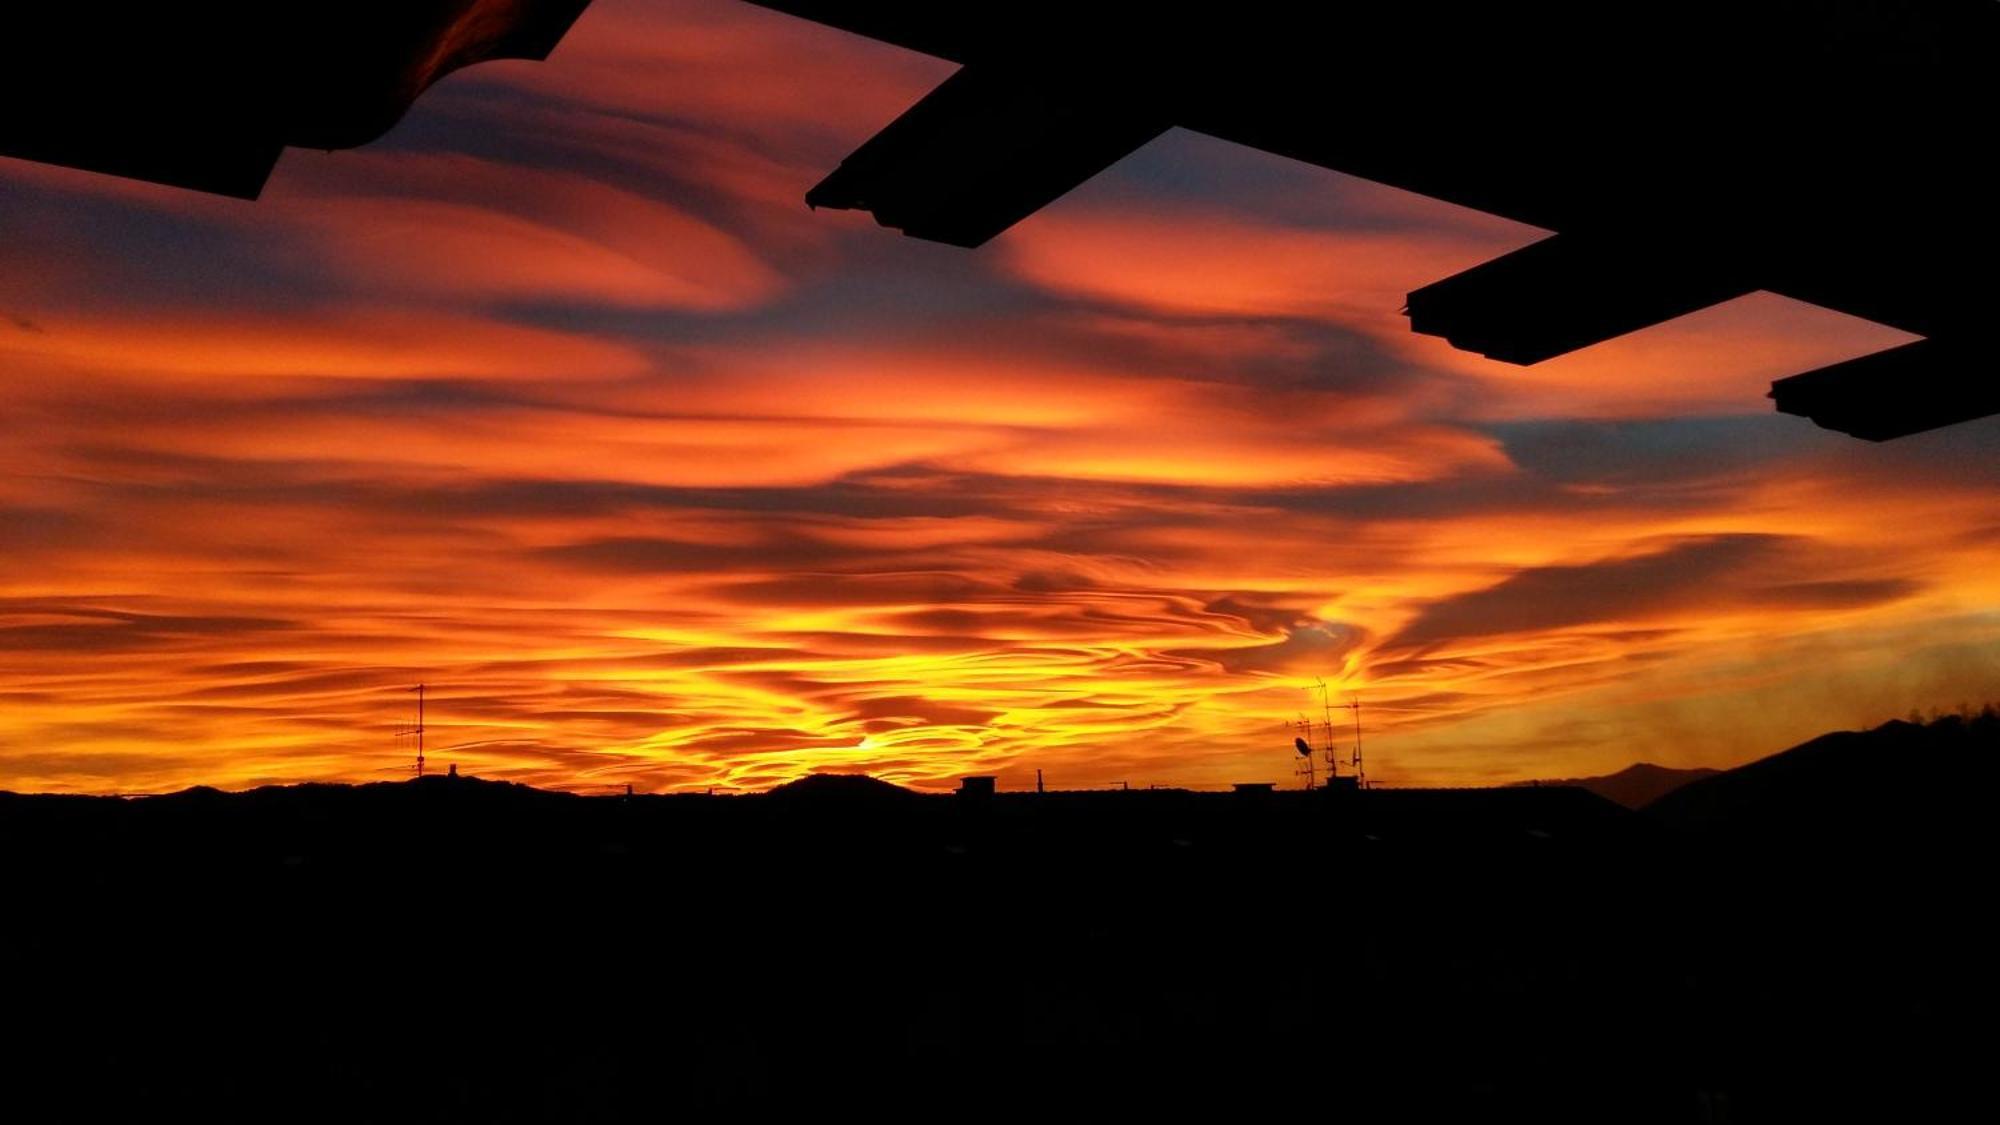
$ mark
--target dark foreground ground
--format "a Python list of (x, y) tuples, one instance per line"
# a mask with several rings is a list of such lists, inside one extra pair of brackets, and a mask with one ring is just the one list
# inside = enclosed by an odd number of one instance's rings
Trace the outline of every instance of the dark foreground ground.
[[(1990, 816), (1993, 730), (1891, 725), (1777, 773), (1711, 778), (1636, 814), (1575, 788), (1247, 796), (1168, 792), (922, 797), (860, 779), (820, 779), (763, 797), (579, 798), (465, 779), (123, 800), (0, 796), (2, 1115), (18, 1120), (658, 1121), (793, 1112), (959, 1118), (1022, 1115), (1635, 1122), (1965, 1119), (1989, 1112), (1995, 979)], [(1959, 772), (1954, 782), (1874, 781), (1884, 752)]]

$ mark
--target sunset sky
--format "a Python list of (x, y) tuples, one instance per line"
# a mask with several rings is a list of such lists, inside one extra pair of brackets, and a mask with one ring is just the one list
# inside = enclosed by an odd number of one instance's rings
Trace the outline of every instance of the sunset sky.
[(487, 63), (444, 80), (381, 142), (336, 154), (290, 150), (256, 204), (0, 158), (0, 789), (123, 792), (406, 775), (412, 683), (428, 682), (433, 763), (575, 790), (760, 788), (818, 769), (856, 771), (933, 789), (971, 773), (1064, 787), (1292, 780), (1289, 743), (1315, 676), (1362, 699), (1371, 774), (1387, 784), (1466, 784), (1607, 772), (1631, 762), (1731, 766), (1819, 732), (2000, 695), (2000, 419), (1872, 446), (1769, 411), (1770, 379), (1910, 339), (1896, 331), (1762, 294), (1529, 369), (1496, 364), (1407, 331), (1404, 293), (1540, 237), (1544, 232), (1179, 130), (975, 252), (904, 239), (857, 213), (807, 211), (804, 192), (951, 66), (730, 0), (597, 0), (547, 63)]

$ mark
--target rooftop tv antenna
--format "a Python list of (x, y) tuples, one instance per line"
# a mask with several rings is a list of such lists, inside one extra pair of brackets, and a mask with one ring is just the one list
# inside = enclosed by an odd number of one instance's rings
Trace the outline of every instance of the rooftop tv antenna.
[(1334, 725), (1331, 717), (1330, 690), (1322, 677), (1315, 677), (1316, 689), (1320, 695), (1323, 709), (1323, 725), (1325, 742), (1323, 751), (1327, 762), (1329, 781), (1339, 775), (1339, 759), (1334, 743)]
[(1295, 776), (1303, 777), (1305, 790), (1314, 790), (1317, 786), (1316, 771), (1314, 761), (1314, 751), (1310, 741), (1312, 733), (1312, 721), (1302, 714), (1295, 725), (1302, 733), (1294, 739), (1293, 746), (1299, 756), (1294, 765)]
[(1357, 693), (1349, 699), (1348, 707), (1352, 710), (1354, 737), (1351, 761), (1358, 787), (1366, 788), (1365, 770), (1363, 762), (1361, 731), (1361, 704)]
[(416, 716), (415, 722), (398, 728), (397, 733), (398, 738), (413, 738), (415, 745), (415, 775), (420, 779), (425, 773), (425, 698), (427, 685), (420, 683), (409, 689), (417, 693)]

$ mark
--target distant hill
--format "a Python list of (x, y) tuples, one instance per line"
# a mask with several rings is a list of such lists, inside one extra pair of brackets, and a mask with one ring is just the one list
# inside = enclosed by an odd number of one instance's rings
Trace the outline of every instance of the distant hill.
[(1892, 721), (1871, 730), (1830, 733), (1774, 755), (1685, 785), (1644, 807), (1645, 814), (1682, 830), (1745, 840), (1817, 842), (1838, 841), (1889, 846), (1912, 840), (1984, 833), (2000, 771), (2000, 718), (1990, 714), (1975, 718), (1949, 717), (1926, 724)]
[(1679, 769), (1641, 762), (1612, 774), (1581, 778), (1546, 780), (1521, 784), (1547, 786), (1570, 786), (1584, 789), (1631, 809), (1639, 809), (1688, 783), (1716, 775), (1719, 771), (1708, 768)]
[(321, 809), (345, 806), (375, 807), (448, 801), (460, 805), (507, 807), (516, 805), (574, 801), (576, 796), (562, 791), (541, 789), (516, 782), (436, 773), (422, 777), (360, 783), (312, 782), (263, 786), (235, 793), (203, 785), (144, 799), (164, 808), (177, 805), (214, 810), (263, 808), (276, 809)]
[(868, 805), (886, 803), (896, 804), (923, 797), (918, 792), (863, 774), (814, 773), (807, 776), (775, 787), (767, 792), (769, 796), (788, 801), (812, 801), (839, 804)]

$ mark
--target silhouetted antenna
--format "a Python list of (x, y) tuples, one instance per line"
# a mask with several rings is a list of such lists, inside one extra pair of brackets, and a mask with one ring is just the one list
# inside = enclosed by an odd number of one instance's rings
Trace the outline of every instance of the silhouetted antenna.
[(409, 689), (417, 693), (416, 715), (415, 722), (398, 728), (396, 733), (399, 738), (410, 738), (414, 740), (415, 748), (415, 774), (419, 779), (424, 775), (425, 765), (425, 699), (427, 685), (420, 683)]
[(1354, 736), (1352, 755), (1352, 764), (1358, 787), (1366, 788), (1365, 770), (1363, 762), (1361, 730), (1361, 704), (1357, 693), (1350, 700), (1348, 705), (1352, 712)]
[(1311, 790), (1317, 788), (1317, 781), (1313, 748), (1311, 744), (1312, 730), (1312, 720), (1301, 714), (1295, 725), (1300, 732), (1299, 736), (1294, 738), (1293, 747), (1298, 755), (1294, 762), (1294, 776), (1302, 778), (1304, 789)]
[(1338, 777), (1339, 758), (1334, 745), (1334, 725), (1331, 719), (1330, 692), (1323, 678), (1315, 677), (1316, 689), (1320, 695), (1323, 709), (1324, 749), (1330, 785), (1333, 784), (1332, 779)]

